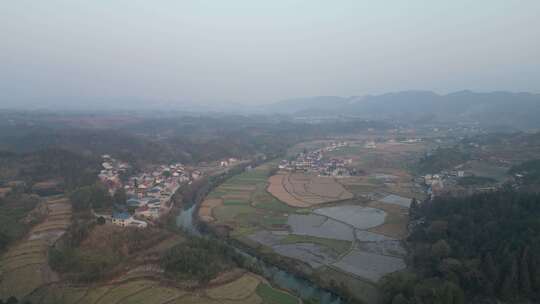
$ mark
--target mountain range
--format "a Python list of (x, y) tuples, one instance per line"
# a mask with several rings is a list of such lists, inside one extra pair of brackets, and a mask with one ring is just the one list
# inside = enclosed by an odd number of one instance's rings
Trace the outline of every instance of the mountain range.
[(273, 113), (288, 114), (298, 116), (322, 116), (337, 115), (354, 116), (367, 119), (387, 119), (410, 122), (476, 122), (491, 125), (508, 126), (523, 129), (532, 129), (540, 127), (540, 94), (524, 93), (500, 92), (479, 93), (466, 90), (443, 95), (428, 91), (407, 91), (377, 95), (355, 96), (350, 97), (328, 96), (322, 96), (292, 99), (278, 102), (264, 106), (261, 110), (267, 113)]

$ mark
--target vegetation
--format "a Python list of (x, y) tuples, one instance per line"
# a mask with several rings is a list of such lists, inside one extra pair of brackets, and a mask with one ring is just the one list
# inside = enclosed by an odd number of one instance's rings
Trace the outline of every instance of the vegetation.
[[(74, 211), (83, 211), (91, 209), (100, 209), (105, 208), (112, 207), (113, 203), (121, 198), (115, 195), (114, 200), (111, 196), (106, 188), (100, 183), (95, 183), (89, 186), (85, 186), (78, 188), (70, 194), (70, 198), (73, 206)], [(125, 192), (124, 195), (125, 198)]]
[(174, 246), (164, 254), (161, 260), (161, 266), (165, 269), (165, 273), (169, 278), (181, 280), (197, 280), (203, 284), (209, 281), (221, 272), (231, 269), (243, 263), (243, 258), (230, 247), (216, 240), (211, 240), (203, 238), (191, 237), (184, 243)]
[(4, 198), (0, 198), (0, 252), (3, 252), (9, 244), (23, 236), (27, 232), (31, 225), (39, 220), (39, 216), (28, 216), (29, 212), (35, 208), (40, 201), (38, 197), (34, 195), (22, 194), (11, 194)]
[(518, 165), (512, 167), (509, 171), (510, 174), (521, 174), (523, 182), (527, 185), (540, 183), (540, 159), (535, 159), (533, 160), (526, 161)]
[(263, 304), (297, 304), (298, 300), (292, 296), (285, 292), (274, 289), (267, 284), (259, 284), (256, 290), (257, 294), (263, 299)]
[(99, 159), (95, 157), (84, 156), (64, 149), (56, 148), (45, 148), (47, 149), (24, 153), (14, 153), (8, 152), (0, 153), (0, 181), (19, 180), (24, 181), (29, 187), (37, 182), (52, 181), (59, 183), (61, 187), (70, 190), (79, 186), (91, 184), (95, 181), (99, 168)]
[(423, 157), (418, 164), (416, 170), (417, 171), (422, 174), (437, 173), (443, 170), (450, 169), (455, 166), (460, 164), (470, 159), (470, 155), (457, 147), (451, 148), (439, 148), (434, 151), (430, 154)]
[(382, 283), (383, 292), (386, 296), (384, 303), (462, 303), (466, 300), (476, 302), (482, 299), (499, 299), (509, 302), (528, 301), (537, 302), (540, 298), (540, 256), (534, 253), (540, 252), (540, 195), (520, 193), (505, 189), (498, 192), (477, 194), (466, 197), (440, 197), (419, 206), (413, 213), (414, 218), (421, 219), (425, 222), (415, 227), (409, 239), (412, 251), (411, 259), (415, 270), (415, 274), (401, 273), (388, 276)]
[(463, 186), (477, 186), (496, 183), (497, 181), (494, 179), (489, 177), (477, 176), (468, 176), (458, 179), (458, 185)]
[(122, 228), (108, 225), (98, 226), (79, 225), (75, 223), (67, 233), (63, 243), (51, 248), (49, 252), (49, 263), (52, 268), (62, 274), (66, 279), (77, 282), (93, 282), (107, 277), (117, 272), (123, 263), (127, 262), (129, 258), (137, 255), (146, 249), (151, 247), (169, 236), (167, 232), (155, 229)]

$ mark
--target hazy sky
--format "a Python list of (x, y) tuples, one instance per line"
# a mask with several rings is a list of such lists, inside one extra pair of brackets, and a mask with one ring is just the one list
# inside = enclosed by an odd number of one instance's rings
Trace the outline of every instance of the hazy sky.
[(0, 105), (34, 103), (56, 100), (74, 102), (80, 99), (137, 97), (141, 99), (182, 101), (262, 103), (294, 97), (322, 95), (358, 95), (412, 89), (434, 90), (441, 93), (465, 89), (482, 91), (503, 90), (540, 92), (540, 1), (536, 0), (415, 0), (377, 1), (345, 0), (337, 1), (233, 0), (195, 1), (81, 0), (5, 0), (0, 2)]

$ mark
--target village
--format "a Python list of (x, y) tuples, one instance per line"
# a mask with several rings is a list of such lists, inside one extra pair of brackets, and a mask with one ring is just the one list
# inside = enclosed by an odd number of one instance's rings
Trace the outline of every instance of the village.
[(125, 177), (121, 176), (126, 173), (130, 167), (127, 163), (117, 160), (108, 155), (103, 155), (103, 168), (98, 176), (100, 180), (107, 188), (110, 194), (113, 195), (119, 191), (124, 192), (126, 200), (124, 205), (116, 203), (111, 214), (101, 214), (95, 213), (96, 217), (102, 217), (115, 225), (123, 227), (129, 227), (146, 228), (149, 224), (153, 223), (161, 217), (169, 213), (173, 206), (172, 197), (181, 186), (186, 184), (190, 184), (195, 180), (200, 179), (203, 175), (199, 170), (186, 168), (183, 164), (179, 163), (168, 165), (161, 165), (151, 170), (143, 172), (133, 176)]
[(334, 142), (325, 147), (311, 151), (304, 150), (303, 152), (297, 154), (294, 160), (284, 160), (280, 161), (278, 168), (282, 170), (294, 171), (313, 172), (317, 173), (320, 176), (325, 176), (344, 177), (354, 175), (354, 171), (346, 166), (352, 161), (343, 159), (333, 158), (325, 159), (324, 156), (325, 152), (331, 152), (344, 147), (348, 146), (348, 142)]

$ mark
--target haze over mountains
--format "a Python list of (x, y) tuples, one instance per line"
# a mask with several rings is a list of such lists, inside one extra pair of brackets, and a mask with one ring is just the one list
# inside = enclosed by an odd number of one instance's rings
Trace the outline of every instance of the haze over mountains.
[(355, 96), (351, 97), (323, 96), (293, 99), (275, 103), (264, 107), (263, 110), (268, 113), (277, 113), (307, 116), (349, 115), (375, 120), (380, 119), (393, 119), (404, 121), (427, 122), (431, 121), (446, 122), (476, 122), (493, 125), (506, 125), (518, 128), (538, 128), (540, 124), (540, 94), (501, 92), (479, 93), (465, 90), (444, 95), (437, 94), (430, 91), (407, 91), (377, 95)]
[(373, 95), (343, 97), (339, 96), (318, 96), (290, 99), (268, 104), (259, 105), (230, 102), (210, 103), (174, 100), (160, 100), (131, 97), (94, 99), (90, 98), (78, 98), (69, 105), (62, 99), (56, 100), (52, 99), (43, 101), (39, 107), (30, 103), (4, 104), (2, 108), (13, 109), (58, 111), (79, 111), (118, 112), (167, 113), (177, 112), (197, 114), (208, 113), (231, 113), (245, 115), (254, 114), (267, 115), (278, 114), (299, 117), (335, 117), (342, 116), (373, 120), (388, 120), (419, 123), (442, 122), (473, 122), (493, 126), (524, 130), (540, 129), (540, 94), (532, 93), (517, 93), (504, 91), (481, 93), (467, 90), (444, 94), (438, 94), (431, 91), (412, 90)]

